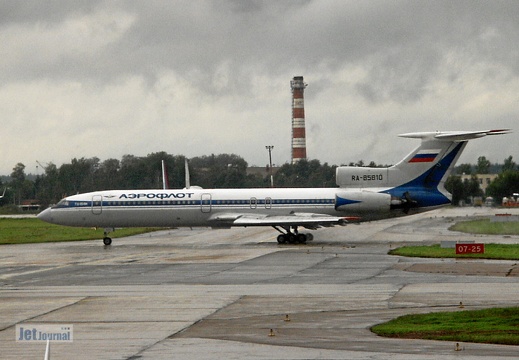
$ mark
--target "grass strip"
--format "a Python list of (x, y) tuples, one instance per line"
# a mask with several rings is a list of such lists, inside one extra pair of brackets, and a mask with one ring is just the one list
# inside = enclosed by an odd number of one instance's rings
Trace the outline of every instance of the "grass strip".
[[(390, 251), (388, 254), (412, 257), (433, 258), (467, 258), (486, 259), (509, 260), (519, 260), (519, 245), (513, 244), (485, 244), (485, 254), (470, 254), (456, 255), (455, 249), (445, 248), (441, 248), (440, 245), (424, 246), (405, 246)], [(475, 220), (463, 221), (452, 225), (449, 230), (475, 234), (504, 235), (519, 235), (519, 222), (491, 222), (489, 218)]]
[(462, 232), (466, 233), (477, 234), (500, 235), (519, 235), (519, 221), (501, 222), (493, 222), (488, 218), (483, 219), (473, 220), (459, 222), (449, 227), (449, 230)]
[[(71, 241), (103, 239), (104, 229), (83, 228), (69, 227), (51, 224), (46, 223), (36, 218), (0, 218), (0, 244), (42, 243), (47, 242)], [(122, 228), (110, 233), (110, 237), (116, 238), (140, 234), (153, 231), (160, 230), (160, 228)]]
[(457, 255), (454, 248), (441, 248), (439, 244), (427, 246), (405, 246), (388, 251), (390, 255), (396, 255), (410, 257), (433, 258), (464, 258), (485, 259), (508, 260), (519, 260), (519, 244), (496, 244), (492, 243), (490, 244), (485, 244), (485, 253), (479, 254), (469, 254)]
[(479, 310), (469, 310), (453, 312), (444, 312), (414, 315), (407, 315), (397, 318), (386, 323), (373, 326), (370, 330), (378, 335), (386, 337), (417, 339), (439, 340), (461, 342), (486, 343), (510, 345), (519, 345), (519, 306), (509, 308), (498, 308)]

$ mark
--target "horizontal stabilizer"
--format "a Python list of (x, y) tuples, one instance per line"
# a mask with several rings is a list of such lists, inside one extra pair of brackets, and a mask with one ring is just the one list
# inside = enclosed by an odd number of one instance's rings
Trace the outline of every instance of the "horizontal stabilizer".
[(399, 137), (414, 138), (427, 139), (431, 139), (450, 141), (465, 141), (482, 137), (489, 135), (498, 135), (510, 133), (512, 131), (509, 129), (498, 129), (496, 130), (470, 131), (447, 131), (443, 132), (439, 131), (433, 132), (418, 132), (402, 134), (398, 135)]

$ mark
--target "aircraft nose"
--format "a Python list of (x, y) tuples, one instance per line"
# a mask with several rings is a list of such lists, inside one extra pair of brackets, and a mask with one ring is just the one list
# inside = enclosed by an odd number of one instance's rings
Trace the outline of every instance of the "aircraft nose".
[(39, 219), (43, 221), (51, 223), (52, 221), (52, 219), (51, 208), (48, 208), (38, 214), (37, 217)]

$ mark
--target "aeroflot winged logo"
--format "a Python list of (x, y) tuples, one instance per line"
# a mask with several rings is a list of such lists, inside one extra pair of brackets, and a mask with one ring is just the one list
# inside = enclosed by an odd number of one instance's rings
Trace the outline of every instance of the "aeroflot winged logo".
[(409, 163), (418, 163), (429, 162), (433, 162), (437, 155), (439, 154), (440, 150), (432, 149), (425, 149), (417, 152), (409, 161)]

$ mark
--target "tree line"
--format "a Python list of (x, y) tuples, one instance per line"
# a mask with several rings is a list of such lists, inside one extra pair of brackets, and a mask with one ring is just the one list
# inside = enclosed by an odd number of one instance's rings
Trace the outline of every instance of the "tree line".
[[(59, 167), (52, 163), (46, 164), (42, 175), (28, 176), (25, 172), (25, 165), (21, 163), (16, 164), (9, 178), (0, 183), (0, 189), (7, 189), (4, 198), (0, 199), (0, 205), (19, 205), (24, 200), (31, 199), (42, 207), (56, 203), (62, 198), (68, 195), (99, 190), (120, 189), (143, 189), (162, 188), (162, 159), (166, 163), (169, 188), (184, 188), (185, 184), (184, 156), (159, 152), (140, 157), (126, 154), (120, 160), (111, 158), (103, 161), (96, 157), (90, 158), (75, 158)], [(453, 203), (476, 196), (492, 196), (497, 200), (519, 191), (519, 169), (510, 155), (502, 165), (492, 164), (482, 155), (476, 165), (462, 164), (456, 167), (445, 186), (453, 195)], [(269, 170), (253, 173), (247, 172), (248, 164), (244, 159), (234, 154), (208, 155), (189, 159), (190, 183), (205, 188), (250, 188), (270, 186)], [(301, 160), (294, 164), (285, 164), (275, 170), (274, 183), (276, 187), (335, 187), (336, 165), (321, 164), (319, 160)], [(486, 174), (492, 172), (500, 175), (488, 186), (486, 195), (481, 192), (475, 174)], [(468, 180), (461, 181), (461, 174), (474, 175)], [(365, 162), (361, 160), (349, 166), (365, 166)], [(372, 167), (388, 167), (371, 162), (367, 166)]]
[[(470, 198), (479, 197), (490, 196), (499, 204), (502, 198), (506, 197), (510, 197), (515, 193), (519, 192), (519, 169), (512, 156), (507, 157), (501, 165), (497, 164), (492, 164), (485, 156), (480, 156), (476, 165), (466, 164), (462, 164), (456, 167), (454, 172), (448, 179), (445, 185), (446, 189), (452, 193), (452, 203), (456, 205), (463, 201), (470, 203)], [(476, 176), (478, 174), (498, 174), (497, 178), (488, 185), (484, 194), (479, 185), (479, 181)], [(471, 175), (470, 179), (466, 179), (462, 180), (461, 175)]]

